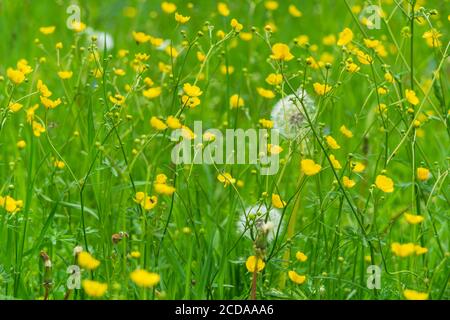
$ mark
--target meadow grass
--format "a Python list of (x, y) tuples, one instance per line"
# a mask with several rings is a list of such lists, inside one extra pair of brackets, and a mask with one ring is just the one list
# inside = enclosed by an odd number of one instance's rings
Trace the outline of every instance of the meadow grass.
[[(449, 171), (450, 112), (449, 105), (448, 27), (449, 23), (448, 1), (431, 0), (335, 1), (175, 1), (163, 4), (159, 1), (0, 1), (0, 246), (0, 298), (5, 299), (446, 299), (450, 298), (449, 231), (450, 196)], [(194, 164), (176, 166), (170, 156), (175, 143), (170, 137), (179, 120), (184, 126), (184, 139), (190, 139), (193, 122), (201, 120), (204, 128), (255, 128), (279, 126), (271, 117), (274, 105), (289, 94), (296, 102), (285, 100), (286, 107), (300, 116), (301, 130), (288, 123), (295, 136), (280, 139), (280, 170), (274, 175), (260, 175), (259, 165)], [(377, 5), (378, 28), (360, 15), (368, 5)], [(379, 266), (381, 286), (371, 287), (370, 266)], [(67, 24), (74, 14), (65, 10), (74, 3), (79, 9), (81, 23)], [(81, 287), (68, 288), (68, 279), (75, 282), (80, 274)], [(175, 21), (175, 12), (191, 19)], [(276, 81), (266, 81), (270, 73), (278, 77)]]

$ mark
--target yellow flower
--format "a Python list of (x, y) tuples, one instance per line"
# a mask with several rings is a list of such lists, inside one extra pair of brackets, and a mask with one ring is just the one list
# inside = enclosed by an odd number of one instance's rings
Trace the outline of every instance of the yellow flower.
[(239, 35), (240, 39), (244, 41), (251, 41), (253, 38), (253, 34), (250, 32), (241, 32)]
[(124, 49), (120, 49), (118, 52), (118, 56), (121, 58), (122, 58), (126, 57), (129, 53), (129, 50)]
[(327, 84), (324, 84), (318, 83), (317, 82), (313, 84), (314, 89), (316, 93), (317, 94), (322, 96), (329, 92), (332, 88), (331, 86)]
[(59, 169), (63, 169), (65, 167), (65, 163), (64, 162), (59, 160), (55, 160), (54, 162), (54, 166)]
[(17, 63), (17, 69), (21, 72), (26, 75), (32, 72), (34, 70), (28, 65), (28, 61), (24, 59), (20, 59)]
[(227, 17), (230, 13), (230, 11), (226, 3), (220, 2), (219, 2), (217, 6), (217, 9), (220, 15)]
[(12, 69), (13, 68), (8, 68), (7, 71), (7, 75), (10, 80), (14, 83), (17, 84), (21, 84), (25, 79), (25, 74), (18, 70)]
[(143, 32), (138, 32), (134, 31), (132, 32), (133, 38), (137, 43), (145, 43), (149, 41), (151, 37)]
[(417, 168), (417, 176), (420, 181), (425, 181), (429, 179), (430, 177), (430, 170), (426, 168), (422, 167), (418, 167), (420, 168)]
[(165, 13), (170, 14), (174, 13), (176, 11), (177, 7), (174, 3), (163, 1), (161, 4), (161, 8)]
[(345, 188), (351, 189), (352, 188), (356, 185), (356, 182), (348, 177), (346, 176), (344, 176), (342, 181)]
[(143, 91), (143, 96), (147, 98), (152, 99), (159, 97), (161, 93), (161, 87), (154, 87)]
[(19, 140), (21, 141), (18, 141), (16, 145), (18, 149), (22, 149), (21, 150), (25, 148), (26, 146), (26, 142), (23, 140)]
[(360, 173), (364, 171), (366, 168), (366, 167), (362, 162), (356, 161), (355, 162), (351, 162), (350, 164), (352, 168), (352, 171), (356, 173)]
[(156, 273), (149, 272), (145, 270), (140, 269), (136, 269), (138, 270), (133, 271), (130, 275), (131, 280), (137, 285), (141, 287), (148, 288), (153, 287), (159, 283), (160, 281), (160, 275)]
[(260, 118), (259, 123), (263, 128), (269, 129), (273, 128), (274, 124), (273, 125), (273, 121), (265, 119), (261, 119)]
[(289, 47), (285, 44), (281, 43), (277, 43), (272, 46), (272, 52), (271, 59), (285, 61), (289, 61), (293, 59), (294, 57), (290, 52), (290, 51)]
[(84, 290), (88, 296), (93, 297), (102, 297), (106, 292), (108, 287), (107, 284), (91, 280), (83, 280), (82, 285)]
[(272, 144), (268, 144), (268, 152), (273, 155), (279, 154), (280, 153), (284, 150), (283, 149), (281, 146)]
[(236, 32), (240, 32), (243, 28), (243, 25), (239, 23), (236, 19), (233, 18), (231, 21), (230, 25)]
[(55, 31), (56, 27), (54, 26), (48, 26), (46, 27), (40, 27), (39, 30), (42, 34), (47, 35), (51, 34)]
[(41, 123), (34, 121), (32, 123), (32, 128), (34, 136), (38, 137), (42, 136), (40, 135), (46, 131), (46, 130), (44, 126)]
[(290, 14), (294, 17), (301, 17), (302, 15), (302, 13), (295, 5), (291, 4), (290, 6), (289, 4), (288, 10)]
[(140, 204), (143, 209), (147, 211), (151, 210), (152, 209), (156, 206), (158, 202), (158, 198), (155, 196), (149, 196), (143, 192), (137, 192), (134, 199), (135, 202)]
[(415, 245), (412, 243), (401, 244), (397, 242), (395, 242), (391, 244), (391, 251), (397, 256), (402, 258), (410, 256), (415, 253)]
[(266, 0), (264, 4), (266, 9), (270, 11), (273, 11), (278, 9), (279, 5), (277, 1), (269, 0), (267, 2)]
[(281, 84), (283, 79), (281, 74), (280, 74), (270, 73), (265, 80), (268, 84), (275, 86)]
[(273, 91), (259, 87), (257, 89), (258, 94), (264, 98), (269, 99), (271, 99), (275, 97), (275, 95)]
[(292, 270), (290, 271), (288, 271), (288, 275), (291, 281), (292, 281), (297, 284), (301, 285), (302, 284), (306, 281), (306, 276), (302, 275), (300, 275), (294, 271)]
[(236, 94), (235, 94), (230, 97), (230, 107), (233, 108), (239, 108), (244, 106), (244, 101), (240, 95)]
[(367, 48), (376, 48), (380, 46), (380, 41), (375, 39), (363, 39), (364, 43)]
[(388, 89), (384, 87), (379, 87), (377, 90), (378, 94), (383, 95), (387, 94), (388, 93)]
[(196, 54), (197, 58), (199, 61), (200, 62), (204, 62), (206, 58), (206, 56), (203, 52), (199, 51)]
[(202, 95), (203, 93), (199, 87), (195, 85), (191, 85), (190, 83), (185, 83), (183, 86), (183, 90), (187, 96), (188, 95), (190, 97), (198, 97)]
[(43, 84), (42, 80), (38, 80), (37, 84), (37, 88), (40, 92), (41, 96), (49, 98), (47, 97), (49, 97), (53, 94), (52, 93), (45, 84)]
[(73, 21), (71, 25), (72, 29), (73, 30), (78, 33), (84, 31), (86, 28), (87, 27), (85, 23), (76, 21)]
[(356, 55), (356, 56), (360, 63), (365, 64), (363, 65), (368, 65), (372, 63), (373, 61), (372, 57), (368, 54), (361, 50), (357, 50)]
[(392, 74), (390, 72), (386, 72), (384, 75), (384, 78), (387, 82), (392, 83), (394, 82), (394, 78)]
[(429, 295), (426, 293), (424, 293), (409, 289), (405, 289), (403, 292), (404, 297), (408, 300), (427, 300)]
[(159, 131), (163, 131), (163, 130), (167, 129), (167, 125), (161, 120), (154, 116), (150, 118), (150, 125), (155, 129)]
[(433, 48), (434, 47), (438, 47), (442, 45), (442, 42), (438, 39), (443, 35), (436, 30), (434, 28), (430, 30), (425, 32), (422, 37), (425, 39), (428, 46)]
[(259, 272), (263, 270), (265, 266), (265, 262), (260, 258), (255, 256), (250, 256), (246, 261), (246, 267), (248, 271), (249, 272), (253, 273), (255, 272)]
[(392, 179), (384, 175), (378, 175), (376, 178), (375, 185), (376, 183), (377, 188), (381, 190), (386, 193), (392, 193), (394, 190), (394, 184)]
[(303, 47), (304, 46), (308, 43), (309, 43), (309, 37), (306, 35), (301, 35), (294, 39), (295, 41), (298, 45)]
[(169, 127), (169, 128), (174, 129), (179, 129), (183, 126), (182, 125), (179, 119), (173, 116), (168, 116), (166, 123)]
[(415, 244), (414, 249), (416, 255), (420, 255), (424, 254), (428, 252), (428, 249), (424, 247), (421, 247), (420, 245), (416, 245)]
[(221, 65), (220, 67), (221, 73), (225, 75), (229, 75), (234, 73), (234, 67), (229, 65), (230, 66), (225, 65)]
[(190, 97), (187, 95), (183, 95), (181, 99), (182, 105), (191, 108), (191, 109), (196, 107), (197, 106), (201, 103), (201, 100), (197, 97)]
[(166, 184), (167, 182), (167, 176), (164, 174), (159, 174), (156, 176), (155, 183), (162, 184)]
[(351, 132), (345, 125), (343, 125), (340, 127), (340, 131), (345, 137), (350, 138), (354, 137), (353, 136), (352, 130)]
[(330, 148), (336, 150), (336, 149), (340, 149), (340, 146), (335, 139), (331, 136), (326, 136), (325, 138), (327, 143)]
[(312, 176), (320, 172), (321, 168), (321, 166), (320, 165), (315, 163), (313, 160), (309, 159), (304, 159), (302, 160), (301, 161), (301, 168), (305, 175), (310, 176)]
[(125, 70), (121, 69), (114, 69), (114, 74), (118, 76), (124, 76), (126, 74)]
[(353, 162), (351, 163), (352, 171), (356, 173), (360, 173), (364, 171), (366, 167), (363, 163), (359, 162)]
[(58, 74), (59, 77), (64, 80), (69, 79), (72, 77), (73, 73), (72, 71), (59, 71)]
[(418, 224), (424, 221), (424, 217), (420, 215), (415, 215), (407, 213), (406, 212), (404, 216), (406, 221), (410, 224)]
[(356, 64), (352, 62), (347, 62), (346, 65), (346, 70), (351, 73), (358, 72), (360, 69), (360, 67)]
[(406, 89), (405, 92), (405, 96), (408, 102), (413, 105), (415, 106), (415, 105), (419, 104), (419, 100), (416, 94), (413, 90)]
[(141, 253), (138, 251), (132, 251), (131, 253), (130, 251), (130, 256), (135, 259), (139, 259), (141, 257)]
[(77, 256), (78, 265), (83, 268), (85, 269), (92, 270), (96, 269), (100, 264), (100, 261), (96, 259), (89, 253), (85, 251), (81, 251)]
[(169, 195), (167, 196), (169, 196), (173, 194), (176, 190), (174, 187), (166, 185), (167, 184), (155, 184), (154, 187), (155, 192), (159, 194)]
[(0, 196), (0, 208), (4, 208), (8, 214), (14, 214), (21, 210), (23, 206), (23, 201), (21, 200), (16, 200), (13, 198), (9, 196), (4, 197)]
[(176, 190), (174, 187), (167, 185), (167, 176), (163, 174), (158, 174), (155, 180), (154, 187), (155, 193), (167, 195), (169, 196), (173, 194)]
[(333, 154), (330, 154), (329, 157), (331, 163), (334, 169), (338, 170), (342, 169), (342, 167), (340, 163), (335, 157)]
[(280, 195), (276, 194), (272, 194), (272, 204), (275, 208), (279, 208), (280, 209), (285, 207), (286, 206), (286, 202), (281, 199)]
[(191, 140), (195, 138), (196, 136), (192, 130), (188, 127), (184, 125), (181, 128), (181, 133), (184, 139)]
[(346, 45), (352, 41), (353, 39), (353, 33), (351, 29), (347, 28), (346, 28), (339, 34), (339, 38), (337, 44), (338, 46), (342, 46)]
[(121, 106), (120, 105), (124, 104), (125, 101), (125, 97), (119, 94), (117, 94), (113, 96), (108, 97), (110, 98), (109, 99), (113, 104), (117, 105)]
[(328, 35), (324, 37), (323, 36), (322, 43), (327, 46), (331, 46), (335, 44), (336, 42), (336, 38), (334, 34), (329, 34), (331, 35)]
[(9, 105), (9, 109), (13, 112), (15, 113), (16, 112), (20, 111), (22, 109), (23, 105), (19, 103), (15, 102), (16, 103), (11, 102)]
[(40, 96), (41, 103), (43, 104), (46, 109), (53, 109), (57, 107), (57, 106), (61, 104), (61, 99), (59, 98), (56, 100), (52, 100), (46, 97), (42, 96)]
[(233, 184), (237, 181), (230, 175), (232, 174), (226, 173), (220, 173), (217, 177), (217, 178), (220, 182), (224, 184), (224, 187), (226, 187), (231, 184)]
[(184, 16), (176, 12), (175, 15), (175, 19), (178, 23), (183, 24), (187, 23), (190, 19), (190, 16)]
[(296, 254), (296, 259), (301, 262), (303, 262), (307, 261), (308, 258), (307, 255), (300, 251), (297, 251)]
[(174, 49), (174, 47), (170, 45), (166, 47), (164, 51), (170, 56), (170, 57), (175, 58), (179, 55), (179, 53), (175, 47)]

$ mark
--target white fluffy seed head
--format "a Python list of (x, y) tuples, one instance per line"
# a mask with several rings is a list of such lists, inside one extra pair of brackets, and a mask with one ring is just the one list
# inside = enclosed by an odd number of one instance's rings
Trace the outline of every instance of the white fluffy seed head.
[[(246, 238), (250, 239), (251, 232), (248, 226), (249, 225), (254, 227), (253, 234), (257, 231), (262, 232), (267, 234), (267, 241), (270, 242), (275, 238), (277, 231), (278, 227), (281, 223), (280, 232), (282, 232), (284, 226), (281, 220), (281, 213), (278, 209), (272, 208), (267, 213), (267, 207), (260, 205), (255, 205), (255, 206), (247, 208), (240, 216), (237, 222), (237, 229), (239, 234), (243, 234)], [(247, 220), (249, 216), (254, 217), (254, 223)]]
[(301, 88), (297, 90), (296, 95), (292, 94), (285, 97), (279, 100), (272, 109), (271, 118), (274, 124), (274, 129), (277, 129), (281, 135), (288, 139), (294, 139), (304, 135), (309, 127), (307, 119), (304, 112), (302, 104), (304, 105), (310, 118), (314, 119), (316, 111), (316, 107), (312, 98)]

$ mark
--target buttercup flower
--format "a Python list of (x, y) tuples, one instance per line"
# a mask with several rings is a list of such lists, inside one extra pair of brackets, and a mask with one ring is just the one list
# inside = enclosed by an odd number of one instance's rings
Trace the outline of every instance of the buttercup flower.
[(92, 270), (96, 269), (100, 264), (100, 261), (96, 259), (89, 253), (85, 251), (78, 252), (77, 259), (79, 266), (85, 269)]
[(414, 215), (409, 213), (405, 213), (404, 216), (406, 221), (410, 224), (417, 224), (421, 223), (424, 219), (424, 217), (420, 215)]
[(280, 195), (276, 194), (272, 194), (272, 205), (276, 208), (280, 209), (285, 207), (286, 206), (286, 202), (281, 199)]
[(420, 181), (425, 181), (429, 179), (431, 175), (429, 169), (423, 167), (419, 167), (418, 169), (417, 167), (417, 176)]
[(175, 19), (178, 23), (183, 24), (187, 23), (190, 19), (190, 17), (188, 16), (184, 16), (176, 12), (175, 15)]
[(308, 258), (307, 255), (300, 251), (297, 251), (296, 254), (296, 259), (301, 262), (303, 262), (307, 261)]
[(378, 189), (379, 189), (386, 193), (392, 193), (394, 190), (394, 183), (392, 179), (384, 175), (378, 175), (376, 178), (375, 183)]
[(272, 46), (272, 52), (271, 59), (285, 61), (289, 61), (293, 59), (294, 57), (290, 52), (290, 51), (289, 47), (285, 44), (281, 43), (277, 43)]
[(304, 174), (308, 176), (312, 176), (315, 175), (320, 172), (321, 168), (321, 166), (320, 165), (315, 163), (313, 160), (309, 159), (305, 159), (301, 160), (301, 168)]
[(327, 84), (324, 84), (318, 83), (317, 82), (313, 84), (314, 90), (318, 95), (322, 96), (329, 92), (332, 88), (331, 86)]
[(289, 275), (290, 280), (297, 284), (303, 284), (306, 280), (306, 276), (302, 275), (300, 275), (294, 271), (292, 270), (288, 272), (288, 277)]
[(106, 292), (108, 287), (107, 284), (91, 280), (83, 280), (82, 283), (83, 288), (87, 295), (91, 296), (92, 297), (102, 297)]
[(427, 300), (429, 296), (427, 293), (420, 292), (413, 290), (409, 289), (405, 289), (403, 292), (404, 297), (408, 300)]
[(256, 272), (260, 272), (264, 269), (265, 265), (265, 262), (260, 258), (255, 257), (257, 256), (249, 256), (246, 262), (246, 267), (248, 271), (249, 272), (253, 273)]
[(351, 29), (347, 28), (346, 28), (339, 34), (339, 38), (337, 44), (339, 46), (344, 46), (350, 43), (353, 39), (353, 33)]
[(133, 282), (140, 287), (149, 288), (156, 286), (160, 281), (160, 276), (159, 274), (140, 269), (137, 269), (130, 274), (130, 277)]

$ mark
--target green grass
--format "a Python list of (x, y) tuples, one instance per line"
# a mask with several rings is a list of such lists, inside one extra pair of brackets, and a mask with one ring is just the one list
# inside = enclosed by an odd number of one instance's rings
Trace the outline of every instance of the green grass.
[[(230, 16), (219, 15), (216, 1), (192, 1), (192, 8), (185, 1), (175, 1), (181, 14), (192, 17), (188, 23), (179, 26), (172, 15), (162, 12), (159, 1), (82, 1), (81, 20), (90, 28), (113, 35), (115, 48), (105, 53), (94, 46), (89, 36), (66, 28), (68, 1), (0, 1), (0, 202), (8, 196), (24, 202), (22, 208), (13, 214), (0, 206), (0, 297), (4, 299), (63, 299), (67, 294), (68, 267), (77, 263), (72, 250), (80, 245), (101, 263), (94, 271), (82, 270), (82, 279), (91, 279), (109, 285), (102, 299), (247, 299), (253, 295), (260, 299), (404, 299), (405, 288), (429, 294), (429, 299), (449, 299), (449, 219), (450, 207), (449, 160), (450, 122), (449, 118), (448, 1), (428, 0), (414, 13), (421, 21), (411, 22), (411, 0), (367, 1), (381, 6), (386, 15), (381, 21), (381, 29), (367, 29), (352, 10), (356, 4), (363, 8), (365, 1), (280, 1), (278, 10), (267, 11), (262, 0), (229, 2)], [(203, 128), (258, 128), (260, 118), (270, 119), (272, 109), (277, 100), (294, 92), (301, 85), (314, 100), (318, 114), (300, 140), (281, 139), (283, 165), (276, 176), (261, 176), (256, 165), (174, 165), (171, 160), (170, 130), (159, 132), (150, 126), (149, 118), (175, 116), (192, 129), (194, 121), (203, 121)], [(236, 222), (253, 205), (271, 208), (271, 193), (279, 194), (287, 204), (281, 211), (283, 224), (276, 241), (254, 241), (240, 234)], [(348, 26), (354, 33), (352, 45), (373, 57), (373, 64), (365, 65), (338, 45), (324, 46), (322, 38), (333, 33), (338, 40), (340, 32)], [(172, 195), (158, 195), (158, 205), (147, 211), (134, 201), (137, 192), (155, 194), (153, 181), (163, 172), (177, 191)], [(131, 32), (138, 31), (170, 41), (180, 54), (175, 58), (147, 43), (137, 45)], [(192, 110), (184, 107), (178, 96), (186, 82), (195, 83), (202, 89), (201, 104)], [(140, 288), (130, 278), (130, 272), (141, 268), (160, 275), (160, 282), (151, 288)], [(393, 242), (417, 244), (428, 249), (428, 253), (400, 258), (390, 250)], [(13, 85), (6, 72), (24, 58), (33, 70), (22, 84)], [(43, 108), (36, 85), (40, 78), (62, 103), (54, 109)], [(282, 63), (270, 59), (272, 45), (279, 42), (288, 44), (295, 59)], [(373, 264), (381, 267), (381, 289), (374, 290), (367, 288), (367, 267)], [(24, 111), (39, 103), (34, 119), (45, 125), (46, 131), (36, 138)], [(312, 159), (323, 167), (319, 174), (305, 177), (300, 170), (300, 159)], [(380, 173), (392, 178), (396, 187), (393, 193), (384, 193), (373, 184)], [(255, 253), (265, 260), (265, 268), (257, 274), (248, 271), (244, 262)], [(163, 89), (159, 98), (147, 99), (143, 95), (145, 76)], [(148, 70), (135, 72), (131, 64), (136, 53), (149, 53)], [(429, 47), (422, 35), (433, 28), (442, 34), (439, 47)], [(380, 57), (362, 41), (371, 38), (382, 41), (388, 55)], [(251, 41), (244, 41), (229, 27), (233, 17), (245, 26), (242, 32), (253, 34)], [(307, 62), (310, 56), (319, 62), (325, 52), (334, 57), (330, 65), (314, 69)], [(223, 171), (244, 183), (226, 187), (216, 178)], [(271, 72), (283, 74), (283, 84), (273, 88), (264, 81)], [(331, 84), (332, 89), (326, 96), (318, 96), (312, 87), (315, 82)], [(244, 108), (230, 109), (229, 100), (236, 93), (245, 100)], [(405, 98), (405, 89), (414, 89), (420, 101), (414, 108)], [(404, 218), (406, 212), (423, 216), (424, 222), (410, 226)], [(70, 293), (68, 299), (94, 299), (81, 288)], [(300, 286), (286, 276), (291, 269), (307, 278)], [(272, 89), (277, 97), (268, 100), (257, 94), (257, 87)], [(342, 148), (332, 151), (323, 138), (331, 133)], [(429, 168), (431, 175), (425, 182), (417, 178), (417, 167)], [(353, 173), (349, 161), (361, 161), (366, 167), (362, 173)], [(347, 57), (361, 68), (356, 74), (345, 71)], [(291, 2), (303, 13), (301, 18), (292, 17), (287, 10)], [(126, 97), (125, 105), (117, 106), (109, 98), (119, 93)], [(357, 184), (351, 189), (343, 188), (342, 176), (350, 176)], [(339, 171), (330, 167), (329, 154), (333, 154), (343, 166)], [(74, 75), (66, 81), (59, 78), (56, 72), (70, 69)], [(10, 101), (18, 101), (24, 107), (16, 113), (9, 111)], [(136, 17), (124, 17), (124, 7), (136, 7)], [(348, 139), (338, 130), (344, 123), (354, 134)], [(110, 237), (122, 231), (129, 235), (115, 244)], [(53, 34), (43, 35), (40, 26), (57, 26)], [(309, 256), (304, 263), (294, 259), (298, 250)], [(388, 70), (395, 76), (395, 83), (388, 83), (383, 76)], [(307, 34), (309, 43), (300, 45), (293, 39)], [(222, 74), (220, 66), (234, 66), (234, 73)], [(277, 26), (272, 34), (263, 28), (271, 21)], [(387, 104), (387, 113), (377, 113), (378, 103)], [(172, 68), (168, 73), (159, 71), (160, 61)], [(197, 58), (198, 50), (208, 56), (204, 65)], [(43, 251), (52, 262), (51, 268), (44, 267)], [(127, 73), (123, 77), (113, 74), (119, 67)], [(105, 72), (97, 79), (92, 73), (99, 68)], [(383, 96), (376, 89), (383, 86), (390, 90)], [(15, 146), (21, 139), (27, 143), (23, 150)], [(120, 48), (130, 51), (126, 57), (119, 57)], [(64, 162), (64, 168), (54, 167), (55, 159)], [(221, 29), (226, 36), (222, 42), (216, 34)], [(140, 252), (140, 258), (131, 258), (132, 251)], [(58, 51), (54, 46), (60, 41), (64, 47)]]

